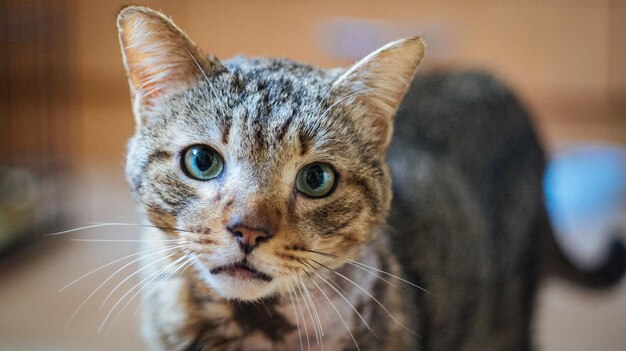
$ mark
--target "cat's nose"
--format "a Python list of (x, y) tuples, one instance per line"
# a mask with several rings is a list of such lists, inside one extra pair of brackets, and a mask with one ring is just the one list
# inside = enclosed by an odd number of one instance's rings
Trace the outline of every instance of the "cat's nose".
[(272, 235), (271, 231), (263, 228), (253, 228), (240, 224), (232, 226), (229, 226), (228, 229), (235, 237), (240, 247), (244, 253), (248, 254), (251, 252), (262, 242), (269, 239)]

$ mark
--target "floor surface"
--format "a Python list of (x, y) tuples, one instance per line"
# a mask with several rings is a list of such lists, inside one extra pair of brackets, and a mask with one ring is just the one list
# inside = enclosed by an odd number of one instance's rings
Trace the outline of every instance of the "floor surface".
[[(68, 323), (74, 311), (117, 268), (107, 267), (59, 292), (62, 287), (89, 271), (114, 260), (139, 251), (134, 243), (88, 242), (71, 240), (76, 238), (105, 239), (136, 238), (137, 229), (130, 227), (116, 227), (109, 229), (93, 229), (71, 234), (42, 238), (38, 244), (0, 263), (0, 351), (71, 350), (145, 350), (139, 335), (135, 312), (139, 304), (138, 297), (127, 307), (117, 320), (117, 311), (126, 303), (120, 303), (107, 320), (99, 334), (98, 329), (115, 304), (138, 280), (132, 277), (118, 289), (100, 310), (100, 305), (110, 291), (124, 278), (139, 268), (133, 265), (111, 280), (92, 296)], [(598, 293), (575, 288), (552, 280), (545, 286), (540, 296), (535, 330), (539, 349), (546, 351), (587, 351), (591, 350), (622, 351), (626, 349), (626, 283), (611, 291)], [(115, 173), (92, 170), (83, 174), (71, 185), (76, 191), (79, 216), (74, 224), (78, 226), (89, 221), (136, 222), (135, 210), (120, 171)]]

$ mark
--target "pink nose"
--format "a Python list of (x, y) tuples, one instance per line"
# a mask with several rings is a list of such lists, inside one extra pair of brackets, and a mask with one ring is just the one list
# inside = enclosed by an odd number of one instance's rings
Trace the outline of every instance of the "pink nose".
[(269, 231), (261, 228), (251, 228), (244, 225), (237, 225), (233, 227), (228, 227), (229, 231), (234, 235), (239, 245), (243, 251), (247, 254), (251, 252), (262, 242), (270, 238), (272, 235)]

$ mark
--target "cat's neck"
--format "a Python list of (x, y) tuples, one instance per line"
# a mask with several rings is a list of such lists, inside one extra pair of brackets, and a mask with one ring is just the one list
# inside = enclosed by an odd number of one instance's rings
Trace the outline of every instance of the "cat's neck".
[[(147, 340), (157, 340), (156, 349), (165, 345), (195, 344), (204, 348), (218, 351), (237, 350), (293, 350), (303, 348), (314, 350), (331, 350), (354, 349), (355, 340), (361, 350), (412, 349), (412, 334), (404, 326), (415, 324), (406, 317), (414, 315), (405, 300), (410, 300), (412, 291), (390, 275), (401, 275), (397, 263), (383, 241), (373, 239), (360, 248), (354, 260), (346, 260), (343, 265), (333, 270), (323, 268), (303, 276), (299, 284), (292, 283), (288, 288), (289, 292), (256, 302), (241, 302), (224, 299), (205, 285), (192, 268), (159, 283), (158, 289), (146, 297), (152, 300), (148, 305), (153, 307), (144, 310), (144, 318), (153, 321), (145, 324), (144, 332)], [(149, 271), (158, 270), (159, 266), (151, 266)]]
[(231, 312), (229, 322), (234, 326), (229, 330), (234, 331), (233, 339), (239, 340), (242, 350), (264, 350), (268, 349), (291, 350), (300, 348), (301, 341), (304, 348), (314, 350), (329, 350), (352, 349), (356, 341), (361, 350), (378, 350), (386, 348), (389, 343), (397, 343), (398, 349), (405, 349), (408, 332), (400, 325), (411, 325), (406, 320), (406, 307), (402, 300), (404, 296), (383, 272), (396, 275), (400, 274), (392, 255), (388, 255), (384, 247), (373, 244), (362, 246), (357, 258), (346, 262), (343, 266), (333, 270), (324, 268), (301, 279), (300, 283), (291, 287), (289, 293), (256, 302), (229, 301), (217, 296), (208, 289), (202, 288), (209, 295), (197, 300), (204, 308), (208, 308), (205, 318), (212, 318), (211, 306), (228, 307)]

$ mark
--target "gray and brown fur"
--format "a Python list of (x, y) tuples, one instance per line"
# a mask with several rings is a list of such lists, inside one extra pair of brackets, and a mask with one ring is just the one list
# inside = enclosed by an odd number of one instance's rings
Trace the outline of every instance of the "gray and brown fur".
[[(546, 225), (541, 189), (544, 158), (525, 112), (502, 84), (480, 73), (437, 73), (416, 77), (396, 117), (397, 128), (390, 148), (392, 121), (423, 55), (424, 44), (418, 37), (390, 43), (347, 70), (324, 70), (286, 60), (237, 58), (223, 62), (203, 54), (168, 18), (145, 7), (126, 7), (117, 17), (122, 51), (129, 78), (137, 129), (128, 146), (127, 176), (136, 199), (155, 228), (146, 231), (146, 249), (163, 247), (168, 239), (181, 245), (177, 250), (160, 252), (144, 259), (144, 276), (160, 282), (147, 296), (143, 322), (144, 336), (152, 350), (300, 350), (414, 350), (530, 350), (530, 326), (533, 298), (539, 274), (540, 244)], [(332, 164), (338, 175), (335, 191), (327, 197), (311, 200), (296, 191), (294, 183), (298, 169), (314, 161)], [(187, 176), (181, 167), (182, 151), (194, 144), (210, 145), (225, 159), (221, 176), (203, 183)], [(273, 235), (249, 253), (242, 252), (228, 228), (234, 222), (269, 231)], [(244, 260), (270, 277), (271, 281), (240, 281), (211, 273), (212, 268)], [(429, 294), (379, 271), (401, 275), (429, 290)], [(345, 259), (361, 262), (378, 271), (368, 271)], [(166, 268), (173, 262), (181, 262), (179, 271)]]

